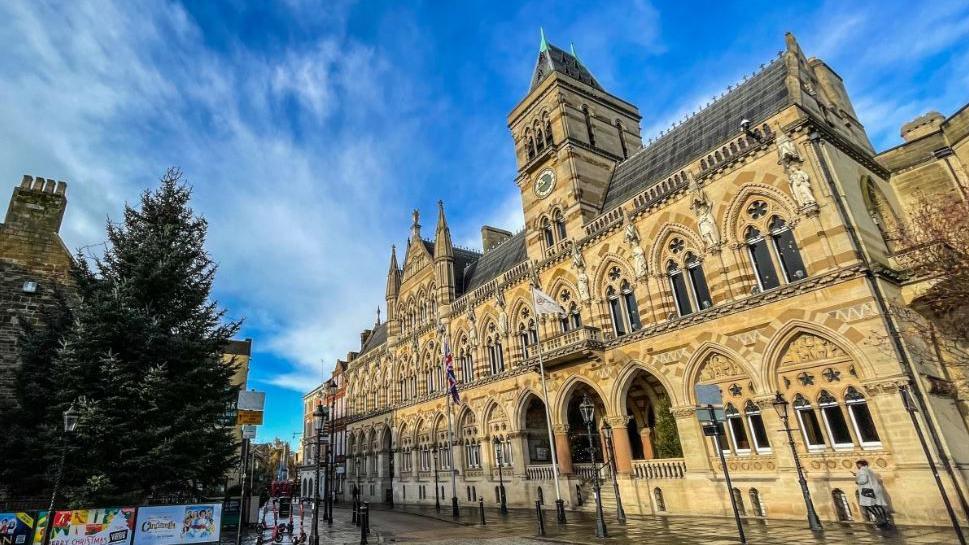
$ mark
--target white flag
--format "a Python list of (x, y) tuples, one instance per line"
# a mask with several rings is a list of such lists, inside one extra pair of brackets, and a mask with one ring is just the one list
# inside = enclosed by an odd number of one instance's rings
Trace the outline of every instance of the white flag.
[(565, 311), (563, 307), (554, 301), (554, 299), (547, 294), (534, 287), (532, 289), (535, 313), (539, 315), (544, 314), (549, 314), (558, 315), (565, 314)]

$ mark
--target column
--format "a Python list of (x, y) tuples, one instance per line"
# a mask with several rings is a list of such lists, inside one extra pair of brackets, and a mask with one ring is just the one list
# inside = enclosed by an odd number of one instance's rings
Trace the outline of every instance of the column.
[(526, 472), (527, 460), (527, 449), (526, 442), (527, 434), (520, 432), (507, 434), (512, 451), (512, 465), (511, 472), (517, 477), (524, 477)]
[(571, 450), (568, 435), (568, 425), (553, 425), (553, 430), (556, 447), (557, 460), (560, 474), (565, 476), (573, 474)]
[(684, 458), (688, 471), (708, 471), (712, 469), (709, 452), (713, 452), (713, 448), (707, 445), (713, 440), (703, 435), (695, 413), (695, 407), (689, 406), (681, 406), (670, 409), (675, 418)]
[(490, 437), (484, 437), (479, 441), (480, 448), (479, 452), (482, 472), (486, 479), (492, 479), (492, 471), (494, 467), (492, 460), (494, 454), (493, 453), (492, 443)]
[(653, 444), (653, 432), (652, 428), (644, 427), (639, 432), (641, 441), (643, 446), (643, 456), (645, 460), (650, 460), (655, 459), (655, 450)]
[(628, 416), (620, 416), (616, 417), (609, 417), (605, 420), (612, 427), (613, 437), (612, 441), (617, 473), (624, 474), (630, 474), (632, 470), (632, 454), (627, 425), (628, 421)]

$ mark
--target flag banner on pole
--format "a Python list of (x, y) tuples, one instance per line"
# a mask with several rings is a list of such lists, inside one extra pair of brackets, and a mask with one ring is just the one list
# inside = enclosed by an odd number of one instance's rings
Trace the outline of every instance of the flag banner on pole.
[(565, 314), (564, 308), (560, 305), (550, 296), (537, 288), (533, 287), (532, 290), (535, 313), (540, 315), (543, 314), (549, 314), (558, 315)]
[(460, 398), (457, 387), (457, 382), (453, 362), (453, 357), (449, 347), (449, 343), (446, 339), (444, 342), (444, 359), (445, 373), (447, 378), (449, 395), (451, 396), (455, 404), (460, 404)]

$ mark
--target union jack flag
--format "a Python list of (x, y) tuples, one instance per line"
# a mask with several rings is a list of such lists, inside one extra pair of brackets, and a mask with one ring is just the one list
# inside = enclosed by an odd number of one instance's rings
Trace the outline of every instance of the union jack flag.
[(447, 340), (444, 341), (444, 364), (448, 387), (448, 392), (452, 398), (455, 404), (460, 404), (460, 398), (457, 387), (457, 383), (452, 354)]

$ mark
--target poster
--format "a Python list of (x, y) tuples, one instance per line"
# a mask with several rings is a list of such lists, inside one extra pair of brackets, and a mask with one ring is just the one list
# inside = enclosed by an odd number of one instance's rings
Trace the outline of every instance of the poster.
[(131, 507), (88, 509), (69, 511), (56, 511), (53, 520), (51, 527), (50, 545), (130, 545), (132, 537), (136, 508)]
[(135, 530), (134, 545), (169, 545), (216, 542), (220, 540), (222, 504), (191, 504), (189, 505), (176, 505), (143, 507), (139, 509), (137, 528)]
[(6, 513), (0, 513), (0, 545), (31, 545), (33, 537), (33, 532), (35, 517), (34, 513), (22, 512), (8, 512)]

